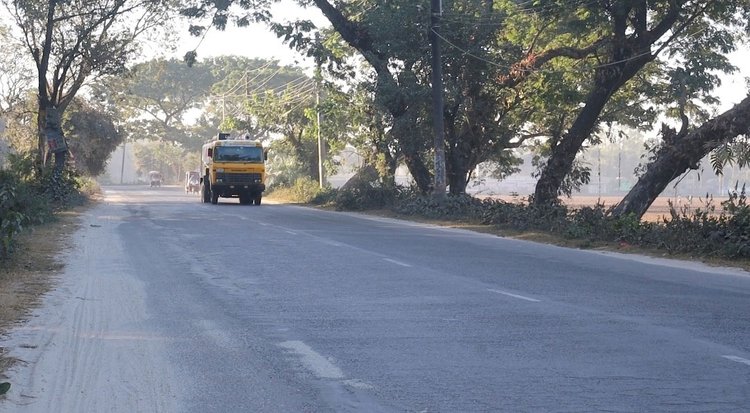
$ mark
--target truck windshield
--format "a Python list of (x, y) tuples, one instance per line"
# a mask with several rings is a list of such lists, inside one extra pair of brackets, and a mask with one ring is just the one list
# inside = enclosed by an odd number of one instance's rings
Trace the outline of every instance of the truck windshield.
[(214, 161), (229, 161), (252, 162), (262, 162), (263, 156), (262, 148), (254, 146), (216, 146), (214, 154)]

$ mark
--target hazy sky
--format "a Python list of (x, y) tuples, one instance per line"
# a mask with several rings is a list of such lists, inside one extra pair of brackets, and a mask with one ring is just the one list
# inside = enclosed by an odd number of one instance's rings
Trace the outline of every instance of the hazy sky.
[[(226, 31), (210, 30), (200, 45), (197, 50), (198, 57), (212, 57), (224, 55), (237, 55), (255, 58), (274, 59), (278, 60), (284, 65), (312, 66), (313, 62), (305, 59), (299, 54), (291, 50), (265, 26), (256, 24), (243, 28), (238, 28), (228, 25)], [(301, 8), (288, 0), (285, 0), (271, 8), (275, 21), (288, 21), (303, 18), (309, 19), (319, 26), (329, 26), (328, 21), (317, 8), (313, 7), (306, 9)], [(181, 35), (180, 45), (175, 53), (175, 57), (181, 58), (187, 51), (195, 49), (201, 39), (188, 35), (186, 25)]]

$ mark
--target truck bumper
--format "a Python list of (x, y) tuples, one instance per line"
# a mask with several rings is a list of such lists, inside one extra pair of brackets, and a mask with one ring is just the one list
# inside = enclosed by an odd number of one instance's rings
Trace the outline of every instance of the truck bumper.
[(230, 184), (216, 183), (211, 186), (211, 190), (216, 192), (220, 197), (237, 197), (241, 195), (257, 196), (265, 190), (265, 184)]

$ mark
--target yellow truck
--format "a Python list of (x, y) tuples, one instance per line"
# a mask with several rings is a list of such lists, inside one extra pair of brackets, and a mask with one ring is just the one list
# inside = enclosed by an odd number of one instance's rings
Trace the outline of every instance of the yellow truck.
[(265, 187), (265, 162), (267, 155), (261, 143), (257, 141), (244, 139), (229, 139), (229, 134), (220, 133), (217, 139), (202, 146), (202, 154), (201, 200), (205, 203), (217, 204), (219, 197), (231, 198), (239, 198), (240, 204), (251, 204), (260, 205)]

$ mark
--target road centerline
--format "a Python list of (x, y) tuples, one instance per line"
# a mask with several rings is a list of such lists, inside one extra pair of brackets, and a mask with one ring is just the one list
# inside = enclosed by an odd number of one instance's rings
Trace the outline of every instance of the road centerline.
[(488, 291), (499, 294), (531, 302), (540, 302), (541, 300), (536, 299), (504, 291), (495, 289), (487, 289)]
[(284, 348), (297, 355), (301, 360), (304, 366), (317, 377), (327, 379), (344, 380), (345, 376), (342, 370), (325, 357), (314, 350), (302, 341), (292, 340), (283, 342), (278, 344), (280, 347)]
[(412, 267), (412, 265), (396, 260), (388, 258), (384, 258), (382, 259), (393, 264), (405, 267)]
[(750, 360), (738, 356), (730, 355), (722, 355), (723, 358), (739, 363), (744, 364), (750, 366)]

